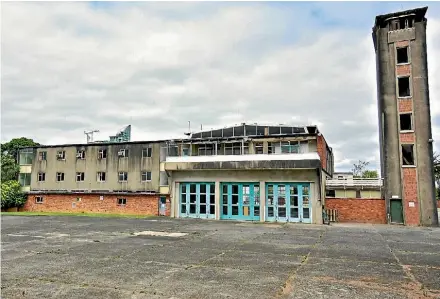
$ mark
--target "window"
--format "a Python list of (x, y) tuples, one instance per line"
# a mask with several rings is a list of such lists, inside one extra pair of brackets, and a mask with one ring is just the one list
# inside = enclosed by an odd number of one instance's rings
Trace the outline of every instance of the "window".
[(124, 206), (126, 205), (126, 198), (118, 198), (117, 201), (117, 205)]
[(255, 143), (255, 154), (263, 154), (264, 152), (263, 147), (264, 149), (263, 144), (264, 143)]
[(145, 172), (145, 171), (141, 173), (141, 180), (142, 182), (151, 181), (151, 172)]
[(107, 157), (107, 150), (105, 149), (100, 149), (98, 152), (98, 159), (106, 159)]
[(335, 197), (335, 190), (326, 190), (326, 197)]
[(356, 198), (361, 198), (361, 191), (360, 190), (356, 190)]
[(143, 148), (142, 151), (142, 158), (148, 158), (152, 156), (152, 148), (150, 147), (146, 148)]
[(241, 155), (242, 145), (241, 143), (228, 143), (230, 144), (225, 144), (225, 155)]
[(84, 181), (85, 177), (85, 173), (83, 172), (77, 172), (76, 175), (76, 181), (79, 182)]
[(168, 186), (168, 176), (166, 171), (160, 171), (159, 174), (159, 180), (160, 180), (159, 182), (160, 186)]
[(410, 78), (408, 77), (399, 77), (398, 80), (398, 96), (401, 97), (407, 97), (411, 96), (410, 89)]
[(78, 150), (76, 155), (77, 159), (85, 159), (85, 151), (83, 150)]
[(412, 114), (410, 113), (406, 113), (408, 114), (400, 114), (400, 130), (403, 131), (408, 131), (412, 130)]
[(198, 150), (198, 155), (201, 156), (205, 156), (214, 155), (215, 151), (214, 146), (213, 144), (200, 144)]
[(46, 151), (42, 151), (41, 152), (40, 151), (38, 155), (38, 159), (39, 161), (43, 161), (47, 160), (47, 153)]
[(44, 172), (40, 172), (39, 174), (38, 172), (38, 181), (40, 182), (45, 181), (45, 173)]
[(64, 181), (64, 173), (60, 172), (57, 172), (56, 175), (56, 181), (61, 182), (59, 181)]
[(396, 51), (397, 60), (397, 64), (404, 64), (409, 62), (409, 60), (408, 47), (403, 47), (401, 48), (397, 48)]
[(344, 178), (344, 176), (338, 176), (338, 180), (343, 180)]
[(21, 150), (19, 156), (19, 164), (22, 165), (31, 165), (33, 161), (33, 150), (31, 149), (23, 149), (25, 150)]
[(414, 162), (414, 154), (413, 149), (414, 151), (414, 145), (412, 144), (402, 144), (402, 159), (403, 165), (415, 165)]
[(105, 182), (106, 178), (106, 173), (104, 172), (98, 172), (97, 175), (97, 181), (100, 182)]
[(41, 196), (36, 196), (35, 199), (35, 203), (38, 204), (42, 204), (43, 202), (43, 197)]
[(19, 182), (21, 186), (30, 186), (31, 180), (31, 173), (20, 173), (19, 176)]
[(65, 160), (65, 151), (58, 151), (57, 154), (57, 160)]
[(128, 157), (128, 149), (120, 149), (118, 152), (118, 157), (124, 158)]
[(118, 177), (120, 182), (124, 182), (128, 180), (128, 173), (126, 172), (119, 172)]

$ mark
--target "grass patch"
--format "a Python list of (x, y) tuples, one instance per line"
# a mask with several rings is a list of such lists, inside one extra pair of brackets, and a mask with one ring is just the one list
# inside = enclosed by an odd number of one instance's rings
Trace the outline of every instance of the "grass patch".
[(0, 216), (5, 216), (9, 215), (14, 216), (75, 216), (94, 217), (111, 218), (109, 217), (131, 218), (145, 218), (154, 217), (150, 215), (123, 214), (101, 213), (89, 213), (85, 212), (81, 213), (56, 212), (28, 212), (24, 211), (26, 212), (1, 212)]

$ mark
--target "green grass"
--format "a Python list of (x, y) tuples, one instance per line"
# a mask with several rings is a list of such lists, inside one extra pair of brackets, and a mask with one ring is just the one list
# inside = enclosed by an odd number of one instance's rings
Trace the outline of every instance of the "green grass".
[(78, 213), (56, 212), (1, 212), (1, 216), (11, 215), (14, 216), (74, 216), (97, 217), (110, 217), (133, 218), (146, 218), (151, 217), (153, 216), (147, 215), (122, 214), (100, 213)]

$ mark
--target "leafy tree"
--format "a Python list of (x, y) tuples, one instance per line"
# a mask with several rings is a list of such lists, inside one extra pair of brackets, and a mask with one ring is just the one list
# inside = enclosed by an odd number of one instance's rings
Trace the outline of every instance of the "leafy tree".
[(12, 180), (17, 180), (19, 172), (19, 167), (12, 156), (8, 154), (2, 154), (1, 157), (1, 182), (4, 182)]
[(1, 150), (2, 156), (5, 152), (13, 157), (16, 163), (18, 163), (18, 156), (17, 158), (18, 151), (20, 147), (37, 146), (41, 144), (35, 142), (31, 139), (24, 137), (20, 137), (22, 138), (15, 138), (3, 144), (1, 144)]
[(26, 201), (26, 197), (25, 195), (21, 190), (21, 186), (19, 182), (15, 180), (10, 180), (12, 181), (6, 181), (1, 183), (1, 208), (18, 207), (19, 207), (23, 206)]
[(362, 173), (362, 177), (365, 178), (378, 178), (378, 172), (375, 170), (366, 170)]
[(356, 164), (353, 164), (353, 170), (352, 168), (353, 176), (356, 178), (361, 178), (364, 172), (366, 167), (368, 166), (369, 162), (367, 162), (359, 160), (360, 161)]

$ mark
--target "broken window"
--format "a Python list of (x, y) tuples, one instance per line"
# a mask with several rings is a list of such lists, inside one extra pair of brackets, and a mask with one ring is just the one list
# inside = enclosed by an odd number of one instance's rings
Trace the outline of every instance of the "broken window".
[(97, 181), (100, 182), (105, 182), (106, 178), (106, 173), (104, 172), (98, 172), (97, 175)]
[(79, 182), (84, 181), (85, 177), (85, 173), (83, 172), (77, 172), (76, 175), (76, 181)]
[(403, 47), (401, 48), (397, 48), (396, 51), (397, 60), (397, 64), (401, 64), (408, 63), (409, 61), (408, 47)]
[(151, 172), (149, 172), (143, 171), (141, 174), (141, 180), (142, 182), (151, 181)]
[(255, 143), (255, 154), (263, 154), (264, 152), (263, 150), (264, 146), (263, 148), (263, 144), (262, 142), (260, 143)]
[(335, 197), (335, 190), (326, 190), (326, 197)]
[(128, 173), (126, 172), (119, 172), (118, 174), (118, 178), (119, 182), (126, 182), (128, 179)]
[(152, 156), (152, 148), (150, 147), (146, 148), (143, 148), (142, 151), (142, 158), (148, 158)]
[(45, 151), (41, 151), (40, 153), (39, 151), (39, 156), (38, 160), (41, 161), (45, 161), (47, 158), (47, 152)]
[(57, 160), (65, 160), (65, 151), (58, 151), (57, 154)]
[(107, 150), (105, 149), (100, 149), (98, 152), (98, 159), (106, 159), (107, 155)]
[(118, 157), (124, 158), (128, 157), (128, 149), (120, 149), (118, 152)]
[(401, 97), (409, 97), (410, 95), (410, 78), (408, 77), (399, 77), (398, 80), (398, 96)]
[(64, 173), (61, 172), (57, 172), (56, 175), (56, 181), (60, 182), (63, 181), (64, 181)]
[(35, 203), (40, 204), (44, 203), (43, 202), (43, 197), (41, 196), (36, 196), (35, 199)]
[(44, 172), (40, 172), (39, 174), (38, 172), (38, 181), (40, 182), (45, 181), (45, 173)]
[(117, 205), (126, 205), (126, 198), (118, 198), (117, 201)]
[(412, 144), (402, 144), (402, 159), (403, 165), (415, 165), (414, 162), (414, 154), (413, 149), (414, 151), (414, 145)]
[(411, 113), (408, 113), (404, 114), (400, 114), (400, 130), (403, 131), (408, 131), (412, 130), (412, 115)]
[(77, 159), (85, 159), (85, 150), (78, 150), (76, 156)]

